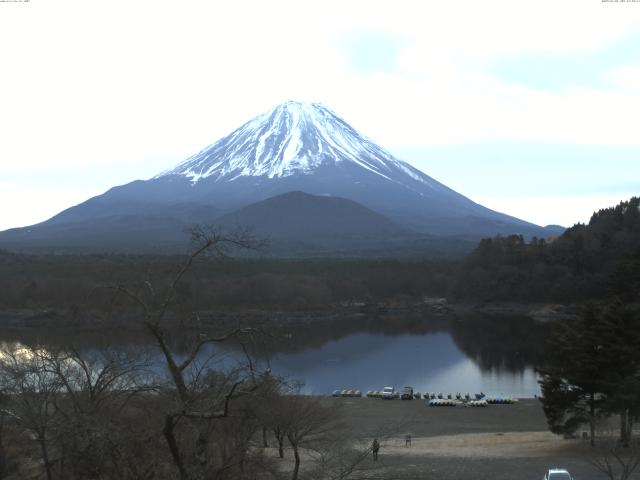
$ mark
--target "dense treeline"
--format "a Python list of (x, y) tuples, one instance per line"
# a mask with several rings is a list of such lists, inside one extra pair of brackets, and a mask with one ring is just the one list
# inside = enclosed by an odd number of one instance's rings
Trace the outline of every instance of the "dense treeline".
[[(241, 260), (202, 258), (196, 263), (180, 285), (182, 301), (197, 309), (217, 309), (306, 310), (329, 309), (342, 302), (351, 301), (367, 302), (418, 299), (425, 295), (445, 296), (456, 264), (452, 262), (414, 261), (351, 261), (329, 260), (303, 261), (269, 260)], [(59, 308), (67, 310), (74, 307), (85, 309), (111, 305), (111, 296), (97, 287), (102, 285), (138, 282), (145, 278), (159, 285), (167, 285), (182, 257), (168, 256), (96, 255), (36, 256), (0, 252), (0, 308)]]
[[(589, 300), (616, 297), (625, 300), (635, 299), (640, 288), (640, 198), (633, 198), (616, 206), (595, 212), (587, 225), (577, 224), (555, 239), (526, 239), (517, 235), (484, 239), (464, 261), (402, 260), (350, 260), (199, 259), (181, 285), (181, 298), (193, 308), (204, 310), (210, 309), (287, 311), (328, 310), (343, 302), (386, 302), (418, 300), (425, 296), (448, 297), (463, 301), (484, 302), (497, 301), (579, 303)], [(100, 285), (138, 281), (143, 277), (165, 286), (182, 257), (176, 256), (107, 254), (81, 255), (27, 255), (0, 251), (0, 309), (33, 308), (88, 309), (110, 305), (111, 299), (98, 289)]]
[(535, 238), (528, 242), (521, 236), (498, 237), (482, 240), (477, 248), (463, 263), (453, 287), (453, 295), (460, 298), (488, 301), (548, 301), (565, 303), (616, 297), (626, 300), (637, 299), (640, 282), (640, 198), (635, 197), (614, 207), (600, 210), (594, 214), (587, 225), (577, 224), (555, 239), (547, 240)]

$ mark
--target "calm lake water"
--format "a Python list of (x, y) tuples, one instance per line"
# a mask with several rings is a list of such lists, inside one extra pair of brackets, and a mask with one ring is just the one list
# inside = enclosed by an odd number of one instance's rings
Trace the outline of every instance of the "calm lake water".
[(337, 389), (381, 390), (385, 386), (412, 386), (416, 391), (449, 393), (462, 392), (511, 395), (518, 397), (532, 397), (539, 392), (536, 375), (532, 366), (525, 367), (516, 371), (498, 367), (484, 368), (458, 348), (450, 333), (388, 335), (367, 333), (357, 333), (335, 341), (331, 341), (318, 348), (310, 348), (300, 353), (278, 354), (270, 361), (274, 372), (304, 382), (306, 391), (310, 393), (328, 394)]
[(500, 395), (530, 398), (539, 393), (535, 365), (543, 348), (546, 328), (525, 318), (474, 318), (463, 321), (450, 320), (435, 324), (429, 321), (370, 321), (360, 324), (316, 325), (313, 331), (300, 330), (294, 332), (289, 351), (285, 348), (270, 356), (269, 361), (274, 373), (304, 383), (304, 390), (309, 393), (330, 394), (336, 389), (380, 390), (385, 386), (411, 386), (419, 392), (466, 393), (484, 392), (489, 395)]
[[(489, 395), (504, 395), (527, 398), (539, 393), (535, 369), (546, 333), (545, 327), (523, 318), (478, 318), (469, 319), (361, 319), (357, 321), (338, 320), (282, 329), (272, 336), (280, 339), (269, 347), (270, 354), (266, 356), (259, 353), (261, 368), (269, 364), (274, 374), (304, 383), (304, 392), (316, 394), (329, 394), (337, 389), (381, 390), (385, 386), (411, 386), (419, 392), (466, 393), (484, 392)], [(218, 350), (215, 368), (230, 367), (246, 358), (241, 351), (231, 345)], [(160, 373), (164, 370), (164, 361), (156, 347), (144, 337), (133, 347), (150, 352), (155, 372)], [(91, 339), (77, 338), (74, 344), (92, 350)], [(20, 338), (9, 338), (0, 332), (0, 342), (25, 342)], [(111, 348), (122, 344), (116, 337), (107, 341)], [(210, 348), (202, 351), (201, 358), (208, 358), (214, 351)], [(51, 345), (60, 343), (49, 337), (45, 341)], [(42, 338), (26, 343), (42, 342)]]

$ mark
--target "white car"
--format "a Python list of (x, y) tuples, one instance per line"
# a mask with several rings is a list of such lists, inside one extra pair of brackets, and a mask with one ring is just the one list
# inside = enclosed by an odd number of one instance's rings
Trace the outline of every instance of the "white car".
[(396, 393), (394, 387), (384, 387), (382, 391), (381, 396), (383, 399), (392, 399), (396, 398)]
[(542, 480), (574, 480), (570, 474), (567, 470), (554, 468), (555, 469), (549, 469)]

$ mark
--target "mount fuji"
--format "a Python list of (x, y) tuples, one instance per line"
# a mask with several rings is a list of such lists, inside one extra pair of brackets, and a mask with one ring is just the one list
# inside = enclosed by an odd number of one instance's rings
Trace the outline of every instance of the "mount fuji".
[[(334, 239), (344, 233), (352, 239), (359, 236), (353, 225), (362, 225), (362, 237), (373, 238), (423, 235), (454, 236), (472, 239), (499, 234), (515, 234), (549, 236), (562, 230), (558, 227), (543, 227), (485, 208), (442, 184), (367, 139), (329, 109), (320, 104), (289, 101), (255, 118), (223, 138), (182, 162), (146, 181), (136, 181), (110, 189), (105, 193), (64, 211), (41, 224), (0, 232), (0, 246), (96, 247), (105, 249), (127, 245), (139, 248), (175, 245), (184, 240), (183, 227), (195, 223), (218, 223), (225, 225), (247, 221), (261, 224), (257, 232), (289, 240), (310, 237), (302, 231), (310, 229), (299, 222), (307, 214), (319, 221), (314, 227), (314, 237), (320, 238), (323, 230)], [(286, 228), (281, 227), (288, 222), (295, 222)], [(340, 226), (352, 226), (343, 232)], [(354, 215), (350, 220), (343, 212)], [(268, 202), (274, 196), (280, 200)]]

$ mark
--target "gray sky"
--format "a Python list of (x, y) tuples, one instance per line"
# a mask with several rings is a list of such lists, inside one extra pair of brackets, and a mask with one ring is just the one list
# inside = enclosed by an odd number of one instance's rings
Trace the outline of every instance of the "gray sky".
[(539, 224), (569, 224), (588, 220), (591, 211), (640, 193), (640, 15), (640, 2), (604, 2), (600, 0), (537, 0), (533, 2), (459, 0), (454, 2), (383, 1), (144, 1), (33, 0), (0, 3), (0, 173), (0, 229), (35, 223), (118, 184), (152, 177), (227, 134), (242, 123), (287, 99), (321, 102), (386, 149), (463, 194), (487, 206)]

